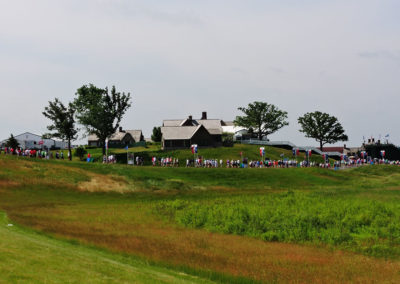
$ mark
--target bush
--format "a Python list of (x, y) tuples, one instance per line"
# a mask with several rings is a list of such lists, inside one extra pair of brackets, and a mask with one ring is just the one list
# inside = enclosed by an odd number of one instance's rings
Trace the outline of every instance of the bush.
[(232, 133), (223, 133), (222, 136), (222, 145), (225, 147), (233, 147), (234, 144), (233, 135)]
[(82, 146), (79, 146), (79, 147), (75, 149), (75, 156), (79, 157), (82, 161), (84, 157), (87, 153), (86, 149)]

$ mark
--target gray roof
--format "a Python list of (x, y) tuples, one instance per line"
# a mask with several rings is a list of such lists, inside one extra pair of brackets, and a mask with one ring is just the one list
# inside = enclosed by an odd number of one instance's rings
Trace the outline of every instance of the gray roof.
[(201, 125), (197, 126), (177, 126), (161, 127), (161, 129), (162, 135), (164, 140), (184, 140), (191, 139), (193, 136), (197, 131), (197, 130), (201, 128)]
[(133, 138), (136, 141), (134, 142), (138, 142), (141, 141), (142, 135), (142, 130), (125, 130), (125, 132), (130, 133)]
[[(221, 135), (223, 131), (222, 128), (222, 120), (218, 119), (208, 119), (204, 120), (200, 119), (193, 119), (193, 126), (196, 127), (200, 124), (204, 126), (211, 135)], [(164, 120), (163, 122), (163, 126), (166, 127), (188, 127), (186, 126), (181, 126), (188, 120), (186, 119), (180, 120)]]
[[(127, 131), (119, 132), (119, 131), (115, 133), (111, 136), (110, 135), (109, 140), (119, 141), (123, 140), (126, 135), (128, 134), (136, 141), (134, 142), (139, 142), (142, 134), (142, 131), (140, 130), (125, 130)], [(94, 134), (92, 134), (88, 136), (88, 141), (97, 141), (100, 139)]]
[(197, 120), (197, 122), (205, 127), (211, 135), (218, 135), (222, 134), (222, 124), (220, 119), (208, 119), (206, 120)]
[(235, 126), (233, 121), (224, 121), (224, 125), (222, 126)]
[[(127, 133), (123, 132), (116, 132), (118, 133), (114, 133), (110, 138), (109, 136), (109, 140), (116, 140), (120, 141), (124, 138)], [(99, 139), (96, 134), (92, 134), (88, 136), (88, 141), (98, 141)]]
[(181, 124), (184, 120), (180, 119), (178, 120), (164, 120), (163, 122), (163, 126), (165, 127), (176, 126), (180, 126)]

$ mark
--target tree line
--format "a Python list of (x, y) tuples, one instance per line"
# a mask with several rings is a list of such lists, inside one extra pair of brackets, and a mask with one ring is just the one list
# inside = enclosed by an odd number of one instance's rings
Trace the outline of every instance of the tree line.
[[(43, 135), (43, 138), (58, 138), (68, 142), (69, 159), (72, 159), (71, 146), (71, 142), (77, 139), (77, 135), (80, 130), (75, 126), (78, 123), (83, 126), (88, 134), (95, 134), (98, 138), (103, 146), (103, 154), (105, 154), (105, 149), (106, 139), (115, 133), (119, 126), (124, 114), (131, 107), (132, 101), (130, 93), (118, 92), (113, 85), (110, 91), (108, 88), (99, 88), (91, 84), (84, 85), (77, 90), (74, 100), (65, 104), (56, 97), (53, 101), (49, 101), (42, 114), (53, 123), (46, 127), (50, 132)], [(265, 137), (274, 133), (283, 127), (288, 125), (287, 118), (287, 112), (281, 110), (274, 105), (263, 102), (255, 101), (247, 106), (237, 108), (244, 114), (241, 116), (237, 116), (234, 121), (234, 125), (246, 128), (261, 140)], [(331, 144), (340, 141), (347, 141), (348, 139), (342, 126), (336, 117), (330, 115), (319, 111), (313, 111), (305, 114), (297, 119), (301, 127), (300, 132), (304, 133), (306, 137), (316, 139), (319, 143), (322, 151), (324, 144)], [(153, 141), (161, 141), (162, 136), (160, 127), (154, 127), (152, 137)], [(12, 135), (8, 141), (5, 146), (17, 148), (18, 144), (17, 140)]]
[[(287, 112), (281, 110), (273, 104), (269, 104), (265, 102), (260, 102), (256, 101), (245, 107), (239, 107), (238, 110), (242, 111), (245, 115), (236, 117), (234, 124), (248, 129), (261, 140), (269, 135), (274, 133), (283, 127), (288, 125), (287, 118)], [(299, 131), (305, 134), (305, 137), (314, 139), (319, 142), (321, 151), (323, 151), (323, 146), (327, 144), (332, 144), (341, 141), (348, 141), (348, 138), (343, 127), (336, 117), (319, 111), (315, 111), (313, 112), (309, 112), (298, 118), (298, 122), (301, 127)]]

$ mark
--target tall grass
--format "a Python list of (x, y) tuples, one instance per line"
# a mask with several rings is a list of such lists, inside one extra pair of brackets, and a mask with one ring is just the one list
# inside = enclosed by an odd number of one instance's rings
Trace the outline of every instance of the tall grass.
[(171, 201), (163, 201), (156, 206), (159, 213), (170, 215), (178, 223), (188, 227), (206, 229), (210, 231), (229, 234), (244, 235), (260, 238), (267, 241), (299, 243), (324, 244), (354, 250), (368, 255), (388, 257), (400, 257), (400, 204), (363, 199), (328, 197), (324, 195), (289, 191), (285, 193), (257, 196), (226, 197), (200, 201), (189, 201), (182, 199)]

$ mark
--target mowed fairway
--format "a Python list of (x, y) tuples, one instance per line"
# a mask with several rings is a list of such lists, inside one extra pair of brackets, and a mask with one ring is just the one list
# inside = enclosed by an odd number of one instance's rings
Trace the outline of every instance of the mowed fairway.
[[(400, 168), (381, 167), (339, 172), (316, 169), (177, 169), (137, 168), (28, 160), (2, 157), (0, 161), (0, 207), (12, 221), (50, 235), (57, 239), (35, 235), (47, 249), (40, 259), (23, 241), (0, 245), (0, 271), (5, 271), (9, 277), (28, 277), (31, 270), (50, 277), (33, 279), (42, 283), (46, 279), (51, 282), (78, 282), (89, 273), (93, 273), (93, 282), (106, 281), (122, 282), (127, 281), (200, 281), (205, 278), (226, 283), (259, 281), (272, 282), (324, 283), (331, 282), (400, 282), (399, 242), (398, 217), (400, 213), (396, 205), (400, 197)], [(3, 221), (0, 233), (6, 238), (23, 240), (28, 231), (10, 228)], [(53, 264), (56, 272), (61, 266), (66, 271), (76, 271), (76, 278), (58, 278), (49, 273)], [(7, 259), (17, 258), (22, 256), (13, 267), (28, 267), (11, 271)], [(86, 263), (79, 251), (92, 254), (97, 261)], [(278, 216), (297, 218), (302, 224), (279, 221)], [(131, 255), (158, 265), (146, 266), (139, 260), (133, 266)], [(83, 245), (97, 246), (111, 252), (100, 252), (106, 256), (96, 257), (100, 250), (87, 248)], [(343, 200), (344, 207), (328, 211), (329, 206), (338, 204)], [(51, 256), (52, 243), (63, 243)], [(56, 238), (80, 241), (81, 245), (75, 245)], [(72, 260), (57, 257), (59, 249)], [(362, 215), (358, 213), (367, 208), (375, 210)], [(123, 272), (113, 274), (112, 264)], [(146, 270), (147, 279), (141, 273), (141, 267)], [(275, 201), (277, 207), (265, 204)], [(192, 278), (180, 272), (201, 277)], [(368, 214), (380, 215), (378, 219)], [(58, 277), (68, 277), (68, 272)], [(281, 214), (272, 214), (279, 209)], [(260, 224), (259, 220), (269, 220)], [(314, 203), (319, 207), (313, 210)], [(286, 235), (281, 232), (292, 232)]]

